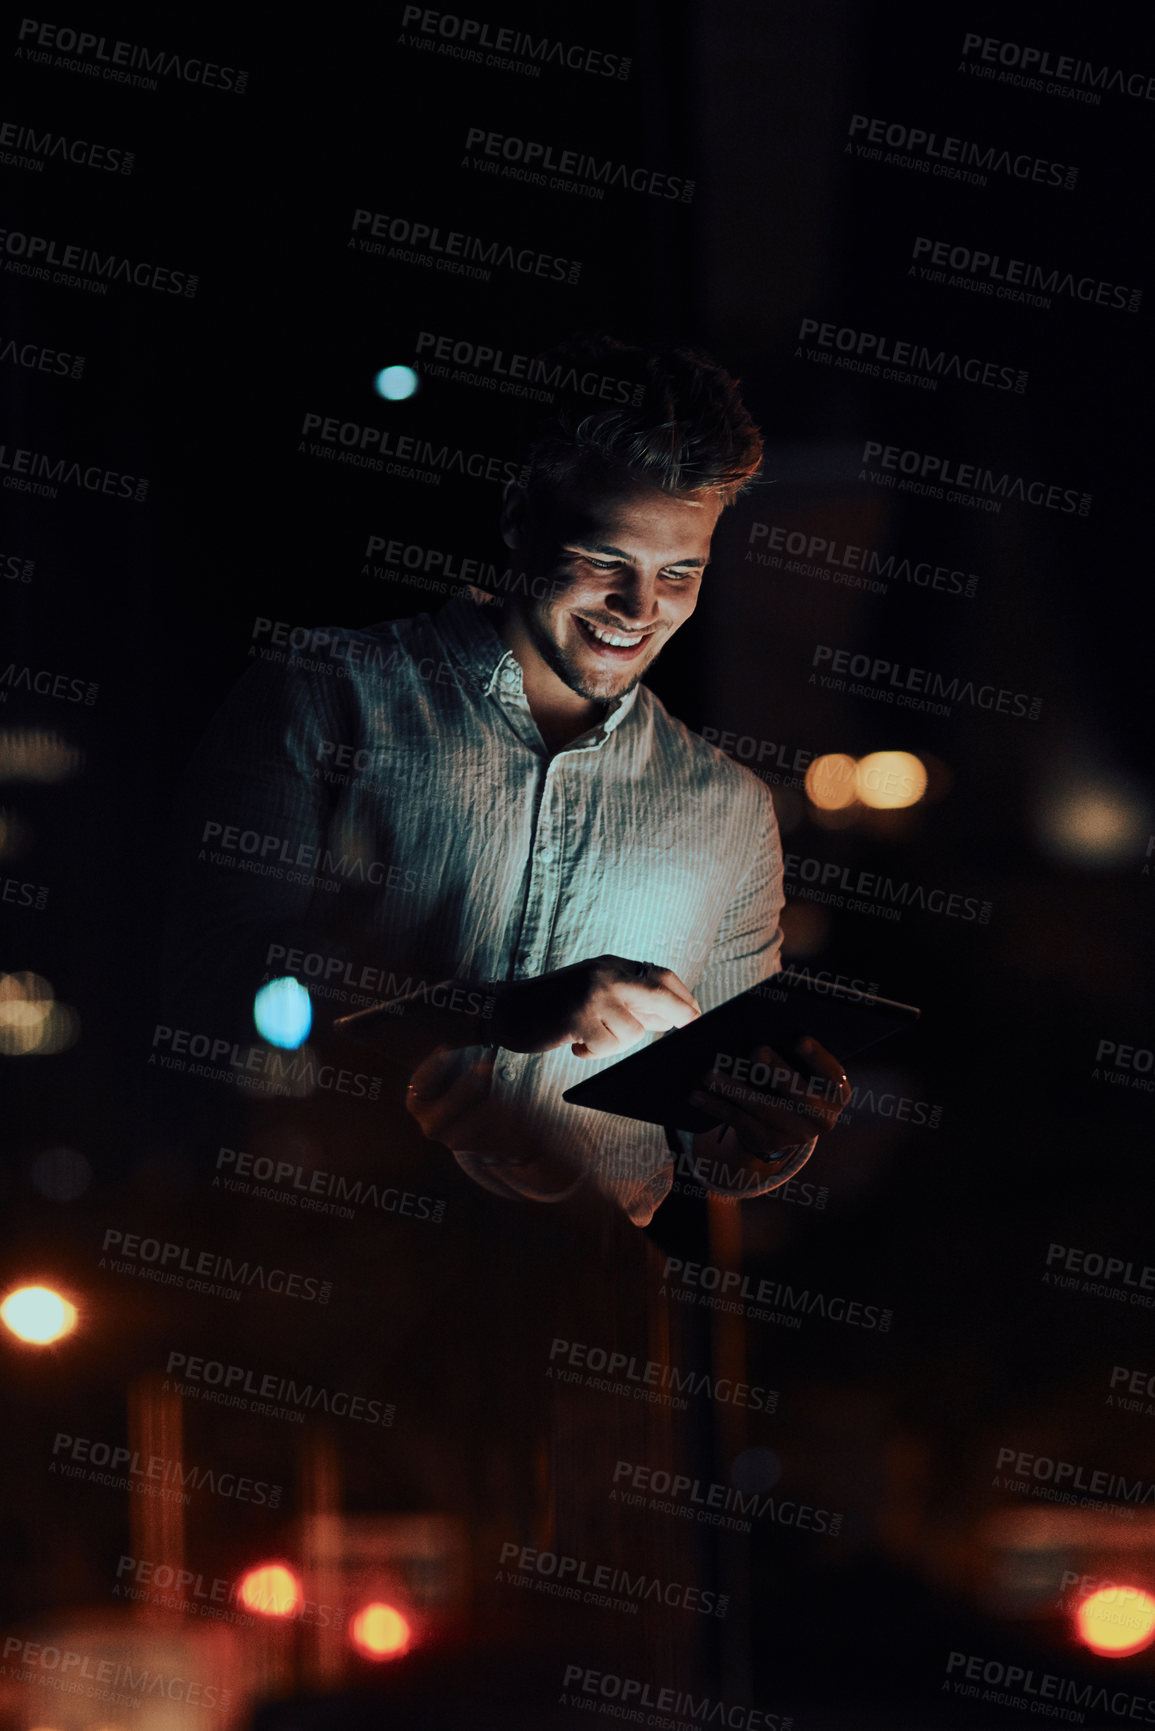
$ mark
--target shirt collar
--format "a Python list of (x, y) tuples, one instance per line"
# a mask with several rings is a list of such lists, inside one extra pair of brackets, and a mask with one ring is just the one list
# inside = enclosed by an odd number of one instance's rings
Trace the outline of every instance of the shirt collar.
[[(469, 675), (486, 696), (496, 694), (500, 697), (523, 697), (521, 669), (512, 651), (506, 648), (488, 614), (491, 604), (476, 603), (467, 597), (457, 597), (445, 603), (436, 614), (436, 626), (457, 665)], [(635, 685), (629, 692), (613, 701), (607, 713), (592, 731), (594, 737), (590, 743), (600, 743), (620, 725), (636, 703), (640, 685)]]
[(434, 617), (434, 624), (454, 660), (487, 695), (492, 690), (500, 667), (510, 657), (489, 616), (491, 603), (476, 603), (467, 596), (459, 596), (441, 605)]

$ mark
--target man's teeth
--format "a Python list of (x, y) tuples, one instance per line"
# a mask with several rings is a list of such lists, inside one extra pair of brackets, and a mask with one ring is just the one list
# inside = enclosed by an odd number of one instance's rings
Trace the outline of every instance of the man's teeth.
[(647, 633), (639, 633), (632, 636), (626, 636), (599, 628), (588, 621), (582, 620), (587, 628), (598, 640), (615, 647), (633, 647), (640, 643)]

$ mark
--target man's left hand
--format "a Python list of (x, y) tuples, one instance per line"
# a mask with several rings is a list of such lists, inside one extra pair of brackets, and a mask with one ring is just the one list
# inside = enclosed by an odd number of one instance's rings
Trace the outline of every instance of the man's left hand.
[(794, 1148), (833, 1128), (851, 1097), (851, 1087), (840, 1062), (812, 1038), (799, 1041), (796, 1051), (802, 1065), (786, 1060), (768, 1045), (757, 1046), (741, 1080), (731, 1071), (712, 1069), (688, 1099), (720, 1120), (725, 1129), (700, 1132), (694, 1137), (694, 1153), (712, 1158), (753, 1158), (772, 1163), (783, 1150)]

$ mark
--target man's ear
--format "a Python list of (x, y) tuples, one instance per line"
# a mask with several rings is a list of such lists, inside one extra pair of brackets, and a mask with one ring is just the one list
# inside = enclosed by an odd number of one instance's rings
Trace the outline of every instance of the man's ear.
[(525, 537), (527, 498), (525, 488), (513, 480), (509, 480), (504, 486), (501, 519), (501, 532), (504, 543), (511, 550), (517, 550), (524, 545)]

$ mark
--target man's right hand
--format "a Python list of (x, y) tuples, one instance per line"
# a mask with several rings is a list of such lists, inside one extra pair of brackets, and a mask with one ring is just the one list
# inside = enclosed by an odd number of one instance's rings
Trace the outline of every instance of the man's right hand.
[(541, 1053), (568, 1043), (577, 1057), (592, 1058), (624, 1053), (650, 1033), (685, 1026), (703, 1013), (694, 996), (672, 970), (611, 955), (603, 955), (530, 980), (509, 983), (497, 988), (497, 1004), (492, 1023), (492, 1039), (510, 1051)]

